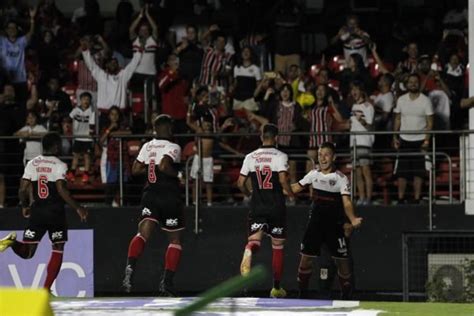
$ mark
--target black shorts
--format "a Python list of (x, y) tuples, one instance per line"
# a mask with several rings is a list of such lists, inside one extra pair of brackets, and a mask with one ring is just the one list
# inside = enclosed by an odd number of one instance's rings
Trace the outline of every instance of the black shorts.
[(80, 154), (91, 153), (92, 151), (93, 146), (93, 142), (89, 141), (79, 141), (75, 140), (73, 144), (72, 152), (75, 153)]
[(319, 216), (310, 217), (301, 245), (301, 254), (312, 257), (320, 256), (321, 246), (325, 244), (334, 258), (349, 258), (347, 243), (343, 228), (344, 222), (342, 221), (331, 220), (318, 217)]
[(255, 214), (254, 212), (250, 212), (248, 218), (248, 236), (252, 235), (261, 230), (265, 233), (273, 238), (282, 240), (286, 239), (286, 212), (281, 212), (277, 213), (268, 215), (269, 214)]
[[(417, 177), (424, 178), (427, 172), (426, 169), (426, 159), (424, 155), (420, 155), (418, 156), (399, 156), (397, 159), (394, 172), (397, 178), (412, 179), (413, 177)], [(400, 152), (414, 152), (421, 153), (421, 146), (424, 141), (405, 141), (400, 138)]]
[(64, 210), (64, 206), (60, 205), (61, 206), (48, 206), (35, 208), (34, 206), (31, 211), (31, 215), (23, 234), (23, 241), (26, 243), (39, 243), (46, 232), (47, 232), (52, 243), (64, 243), (68, 240), (68, 236), (66, 218)]
[(161, 224), (161, 229), (167, 231), (176, 231), (183, 230), (185, 227), (184, 221), (183, 204), (180, 198), (179, 192), (160, 192), (160, 193), (148, 191), (143, 194), (141, 204), (141, 218), (140, 222), (144, 220), (150, 220)]

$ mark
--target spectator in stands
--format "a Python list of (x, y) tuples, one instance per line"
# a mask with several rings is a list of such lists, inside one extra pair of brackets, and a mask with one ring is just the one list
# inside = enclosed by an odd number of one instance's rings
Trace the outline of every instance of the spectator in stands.
[[(375, 130), (380, 131), (389, 131), (393, 130), (392, 113), (394, 105), (394, 96), (391, 90), (394, 80), (393, 76), (388, 73), (381, 75), (378, 80), (378, 93), (372, 96), (373, 98), (374, 109), (375, 111), (374, 123), (373, 125)], [(389, 147), (390, 141), (390, 135), (376, 135), (375, 140), (375, 147), (382, 149), (387, 149), (387, 143)]]
[(330, 73), (328, 68), (324, 67), (320, 69), (319, 70), (316, 76), (316, 84), (319, 85), (325, 85), (327, 89), (328, 95), (330, 95), (335, 103), (338, 104), (340, 100), (341, 97), (338, 91), (339, 87), (338, 83), (333, 80), (331, 82), (330, 77)]
[[(371, 157), (370, 157), (374, 140), (374, 135), (351, 135), (350, 139), (351, 151), (356, 150), (356, 161), (352, 163), (356, 166), (356, 181), (359, 200), (358, 198), (357, 205), (369, 205), (372, 199), (373, 183), (371, 167)], [(373, 105), (367, 101), (367, 95), (361, 82), (353, 82), (351, 90), (351, 96), (353, 101), (352, 110), (352, 114), (350, 120), (350, 132), (367, 132), (372, 130), (375, 111)]]
[(295, 64), (289, 66), (289, 68), (287, 72), (286, 81), (292, 86), (293, 92), (293, 100), (296, 101), (301, 93), (306, 91), (304, 85), (305, 83), (302, 77), (301, 70), (300, 66)]
[(414, 73), (418, 71), (418, 58), (419, 60), (418, 51), (418, 46), (416, 42), (411, 42), (409, 43), (408, 43), (404, 50), (407, 56), (405, 60), (400, 61), (398, 65), (397, 66), (396, 72), (399, 73)]
[(54, 35), (51, 31), (47, 30), (43, 32), (43, 35), (37, 49), (38, 61), (39, 68), (42, 80), (46, 80), (58, 72), (59, 68), (59, 48), (55, 40)]
[(27, 162), (33, 159), (42, 153), (41, 136), (47, 133), (46, 129), (43, 125), (39, 124), (39, 118), (38, 114), (32, 111), (28, 111), (26, 118), (26, 125), (13, 134), (15, 136), (22, 137), (22, 142), (25, 142), (25, 147), (24, 152), (23, 163), (26, 167)]
[(82, 34), (102, 34), (104, 27), (102, 17), (100, 11), (100, 6), (97, 0), (84, 0), (83, 6), (78, 8), (74, 10), (71, 22), (77, 24)]
[(262, 77), (260, 68), (253, 63), (253, 57), (251, 49), (248, 47), (244, 47), (241, 52), (241, 60), (238, 64), (234, 66), (233, 76), (234, 78), (233, 93), (234, 97), (233, 104), (233, 110), (246, 110), (254, 112), (258, 110), (258, 106), (254, 99), (254, 92)]
[[(83, 58), (94, 79), (96, 79), (98, 88), (98, 110), (102, 113), (100, 114), (106, 113), (112, 106), (116, 105), (119, 109), (124, 110), (127, 106), (127, 85), (142, 57), (141, 51), (136, 52), (132, 60), (124, 69), (120, 70), (116, 59), (112, 58), (106, 62), (105, 71), (97, 65), (91, 56), (89, 45), (86, 41), (81, 41), (81, 45)], [(105, 123), (106, 117), (102, 115), (99, 119), (99, 125), (103, 125)]]
[(201, 70), (201, 63), (203, 59), (203, 50), (201, 45), (198, 39), (198, 31), (196, 26), (192, 25), (186, 25), (186, 36), (182, 38), (181, 42), (176, 46), (175, 52), (179, 57), (181, 73), (184, 79), (185, 79), (191, 84), (198, 78)]
[(38, 24), (41, 28), (41, 31), (48, 29), (54, 32), (56, 36), (60, 27), (64, 19), (64, 16), (60, 10), (56, 6), (55, 0), (40, 0), (38, 3)]
[[(77, 80), (76, 99), (78, 103), (81, 95), (85, 92), (89, 93), (92, 98), (92, 106), (95, 111), (97, 108), (97, 83), (82, 57), (82, 49), (83, 48), (79, 47), (75, 55), (77, 66)], [(91, 51), (92, 57), (95, 60), (96, 64), (101, 65), (104, 58), (105, 52), (101, 51), (95, 51), (95, 53)], [(91, 46), (91, 41), (90, 36), (86, 36), (82, 38), (85, 41)], [(101, 42), (105, 42), (101, 36), (96, 38)]]
[(189, 83), (182, 77), (180, 63), (180, 59), (174, 54), (170, 54), (168, 58), (167, 66), (160, 74), (158, 78), (158, 86), (161, 94), (162, 106), (162, 113), (169, 115), (174, 119), (174, 133), (186, 133), (188, 129), (186, 122), (186, 117), (189, 101)]
[(463, 97), (465, 88), (464, 89), (465, 67), (461, 62), (458, 53), (452, 53), (449, 59), (449, 62), (445, 64), (444, 70), (442, 75), (445, 79), (446, 84), (451, 92), (451, 99), (452, 103), (451, 112), (451, 129), (462, 129), (465, 113), (461, 109), (459, 105), (462, 97)]
[(249, 47), (252, 51), (255, 57), (254, 61), (259, 68), (263, 71), (269, 71), (274, 69), (271, 64), (271, 60), (269, 52), (268, 43), (268, 36), (263, 32), (259, 31), (255, 31), (245, 36), (240, 42), (240, 48)]
[[(411, 74), (406, 84), (408, 92), (398, 98), (395, 109), (394, 131), (420, 131), (420, 134), (399, 134), (393, 136), (393, 147), (401, 152), (424, 152), (429, 148), (430, 140), (430, 134), (424, 134), (425, 131), (431, 131), (433, 126), (433, 110), (432, 105), (428, 97), (421, 93), (420, 88), (420, 77), (416, 74)], [(396, 166), (394, 173), (398, 178), (398, 199), (399, 203), (406, 203), (406, 198), (405, 194), (407, 183), (407, 177), (413, 177), (414, 197), (416, 203), (420, 203), (423, 178), (426, 174), (425, 161), (425, 157), (423, 155), (415, 157), (398, 157)]]
[[(67, 179), (73, 183), (75, 180), (77, 166), (78, 168), (79, 159), (82, 158), (84, 163), (84, 171), (82, 175), (82, 183), (88, 183), (91, 170), (91, 158), (90, 156), (93, 151), (93, 139), (87, 137), (94, 133), (95, 117), (95, 110), (91, 107), (92, 101), (92, 95), (87, 92), (83, 92), (80, 96), (79, 101), (79, 105), (74, 108), (70, 113), (69, 116), (73, 121), (73, 133), (74, 137), (72, 150), (73, 156), (71, 167), (67, 175)], [(87, 138), (80, 138), (80, 136), (85, 137)]]
[[(328, 86), (321, 84), (317, 86), (315, 94), (315, 101), (309, 114), (308, 118), (311, 134), (309, 138), (309, 142), (307, 154), (313, 161), (317, 162), (319, 146), (324, 143), (333, 141), (331, 135), (323, 134), (322, 133), (332, 131), (332, 123), (334, 119), (338, 122), (343, 122), (344, 120), (338, 110), (331, 95), (328, 94)], [(313, 167), (309, 160), (306, 169), (308, 173)]]
[[(290, 84), (285, 83), (279, 93), (279, 99), (268, 102), (263, 107), (268, 109), (262, 111), (270, 116), (265, 117), (249, 112), (248, 118), (250, 121), (255, 120), (259, 122), (262, 126), (268, 123), (276, 124), (280, 133), (286, 133), (304, 130), (306, 125), (307, 125), (302, 115), (302, 110), (300, 105), (293, 101), (293, 90)], [(302, 139), (298, 136), (282, 136), (281, 134), (278, 138), (278, 145), (285, 153), (291, 153), (300, 148), (302, 148)], [(296, 182), (296, 160), (289, 160), (289, 174), (291, 183)], [(295, 201), (290, 199), (289, 203), (294, 205)]]
[(370, 75), (367, 69), (364, 65), (363, 58), (359, 53), (353, 53), (348, 58), (348, 68), (344, 69), (339, 75), (340, 86), (340, 90), (343, 97), (344, 98), (348, 97), (350, 92), (352, 82), (357, 81), (363, 83), (366, 92), (370, 94), (373, 89), (373, 80)]
[(52, 76), (48, 81), (47, 87), (40, 94), (40, 99), (44, 100), (45, 103), (50, 111), (48, 129), (51, 130), (59, 131), (60, 118), (65, 115), (68, 115), (72, 109), (71, 101), (69, 95), (62, 91), (59, 80), (56, 76)]
[[(143, 49), (142, 57), (135, 70), (130, 83), (133, 91), (135, 92), (144, 91), (144, 81), (155, 77), (157, 73), (157, 68), (155, 64), (155, 54), (158, 47), (157, 38), (158, 40), (158, 27), (154, 20), (150, 15), (147, 4), (141, 10), (139, 14), (132, 23), (129, 30), (130, 39), (133, 44), (133, 51), (137, 52)], [(141, 20), (146, 17), (146, 22)], [(136, 30), (139, 26), (138, 35)], [(148, 91), (149, 94), (152, 91)]]
[(351, 67), (349, 63), (350, 59), (349, 57), (355, 54), (361, 55), (364, 66), (367, 67), (368, 63), (367, 52), (368, 44), (371, 43), (370, 35), (366, 32), (360, 28), (359, 22), (359, 18), (355, 15), (348, 15), (346, 19), (346, 24), (340, 28), (338, 34), (331, 39), (331, 44), (335, 44), (339, 41), (342, 41), (343, 47), (344, 57), (347, 63), (345, 64), (349, 67)]
[(61, 136), (67, 136), (62, 138), (62, 154), (68, 156), (71, 154), (72, 144), (72, 139), (66, 137), (72, 137), (73, 135), (73, 123), (72, 119), (68, 116), (66, 116), (62, 118), (61, 125), (61, 133), (60, 131)]
[(232, 68), (231, 65), (232, 54), (225, 52), (226, 36), (222, 31), (214, 31), (212, 37), (214, 38), (213, 45), (207, 48), (204, 53), (202, 61), (199, 82), (202, 85), (211, 86), (224, 87), (228, 81), (229, 73)]
[(419, 59), (418, 70), (418, 74), (421, 80), (420, 84), (420, 88), (422, 92), (427, 94), (434, 90), (441, 90), (445, 92), (449, 97), (450, 93), (449, 88), (444, 81), (441, 76), (437, 68), (437, 65), (435, 65), (429, 55), (422, 55)]
[[(102, 149), (100, 164), (102, 183), (106, 184), (106, 203), (115, 207), (120, 206), (118, 192), (117, 193), (120, 177), (119, 159), (120, 151), (120, 140), (112, 136), (127, 135), (131, 133), (128, 127), (124, 124), (122, 112), (118, 106), (112, 106), (108, 112), (108, 121), (105, 128), (102, 130), (99, 143)], [(126, 146), (122, 146), (123, 168), (123, 181), (127, 182), (130, 175), (130, 164)]]
[(285, 83), (282, 74), (274, 72), (265, 72), (263, 78), (257, 86), (254, 92), (254, 98), (260, 105), (260, 114), (267, 118), (271, 116), (271, 109), (264, 105), (272, 104), (278, 101), (279, 97), (279, 93)]
[(36, 10), (32, 8), (29, 12), (30, 16), (30, 27), (29, 32), (22, 36), (18, 36), (19, 31), (17, 23), (13, 20), (7, 22), (5, 30), (6, 36), (0, 36), (0, 65), (6, 73), (10, 82), (14, 83), (17, 94), (17, 100), (26, 100), (27, 96), (27, 91), (26, 82), (27, 80), (25, 64), (25, 50), (34, 33), (35, 27), (35, 22)]
[(268, 16), (272, 18), (274, 17), (274, 37), (275, 65), (274, 70), (277, 72), (282, 72), (286, 77), (290, 65), (296, 65), (300, 66), (301, 60), (300, 54), (301, 52), (301, 31), (300, 31), (302, 15), (303, 13), (297, 2), (292, 0), (287, 1), (283, 0), (280, 0), (275, 3)]

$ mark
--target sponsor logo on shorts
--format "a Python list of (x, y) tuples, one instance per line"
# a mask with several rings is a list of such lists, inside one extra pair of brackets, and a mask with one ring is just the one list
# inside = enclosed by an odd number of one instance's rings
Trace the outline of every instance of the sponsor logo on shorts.
[(166, 219), (166, 226), (170, 226), (173, 227), (178, 225), (178, 219), (176, 218), (168, 218), (170, 219)]
[(28, 229), (27, 229), (24, 234), (25, 238), (31, 238), (29, 239), (35, 238), (36, 232), (32, 231)]
[(283, 227), (274, 227), (271, 232), (272, 234), (279, 235), (283, 234)]
[(142, 216), (149, 216), (153, 213), (147, 208), (144, 208), (142, 211)]
[(328, 278), (328, 269), (326, 268), (321, 268), (320, 271), (320, 279), (323, 280), (327, 280)]
[(252, 227), (250, 228), (252, 232), (255, 231), (256, 231), (260, 230), (263, 226), (265, 224), (261, 223), (254, 223), (250, 226)]
[(62, 239), (63, 237), (63, 232), (61, 231), (55, 231), (57, 232), (53, 232), (51, 236), (51, 237), (53, 241), (55, 240)]

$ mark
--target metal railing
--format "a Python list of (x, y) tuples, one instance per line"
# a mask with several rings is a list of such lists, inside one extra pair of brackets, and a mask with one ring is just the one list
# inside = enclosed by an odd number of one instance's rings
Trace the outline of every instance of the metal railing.
[[(453, 192), (453, 166), (450, 154), (437, 144), (437, 139), (442, 135), (454, 136), (455, 135), (459, 137), (459, 145), (452, 142), (453, 148), (449, 148), (455, 155), (460, 157), (460, 202), (464, 201), (467, 195), (467, 181), (466, 174), (469, 170), (467, 161), (468, 157), (467, 151), (471, 150), (466, 142), (469, 135), (474, 133), (474, 131), (439, 131), (423, 132), (423, 134), (431, 134), (432, 138), (430, 151), (422, 152), (405, 153), (399, 152), (386, 152), (380, 153), (374, 152), (370, 154), (370, 158), (381, 158), (403, 156), (428, 156), (431, 158), (432, 166), (429, 171), (429, 177), (428, 186), (429, 190), (428, 203), (430, 215), (430, 227), (432, 227), (431, 220), (432, 204), (436, 202), (434, 197), (437, 191), (436, 176), (437, 172), (436, 167), (437, 157), (443, 157), (448, 163), (448, 203), (454, 203)], [(123, 156), (124, 142), (131, 140), (144, 139), (151, 139), (153, 135), (118, 135), (113, 137), (117, 139), (119, 144), (119, 155), (118, 159), (119, 169), (119, 187), (120, 205), (123, 205), (125, 188), (124, 177), (123, 173), (125, 160)], [(343, 132), (321, 133), (335, 136), (368, 135), (420, 134), (420, 132), (386, 132), (381, 131), (377, 132)], [(202, 157), (201, 138), (210, 136), (207, 134), (184, 134), (182, 135), (176, 135), (176, 138), (188, 138), (193, 137), (196, 141), (198, 157)], [(188, 159), (185, 164), (185, 195), (186, 205), (189, 205), (189, 168), (191, 159)], [(216, 137), (247, 137), (251, 136), (258, 137), (259, 133), (222, 133), (213, 135)], [(346, 152), (337, 155), (340, 157), (350, 157), (353, 165), (357, 158), (357, 152), (355, 149), (351, 155)], [(219, 159), (243, 159), (242, 155), (219, 155)], [(311, 136), (310, 132), (298, 132), (294, 133), (282, 133), (282, 135), (301, 136)], [(196, 198), (199, 202), (201, 198), (200, 181), (195, 181), (196, 189)], [(198, 225), (200, 203), (195, 203), (195, 209), (196, 225)], [(306, 154), (300, 154), (288, 153), (291, 158), (309, 158)], [(1, 136), (0, 141), (20, 139), (22, 137), (6, 136)], [(202, 160), (199, 164), (198, 180), (202, 175)], [(351, 169), (351, 180), (354, 180), (354, 172), (355, 168)], [(195, 232), (199, 232), (199, 227), (195, 226)], [(97, 141), (98, 137), (91, 137), (93, 139)], [(348, 151), (350, 147), (345, 148)]]

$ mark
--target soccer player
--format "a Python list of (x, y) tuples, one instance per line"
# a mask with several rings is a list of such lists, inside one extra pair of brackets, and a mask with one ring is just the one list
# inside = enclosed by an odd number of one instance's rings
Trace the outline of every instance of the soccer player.
[(180, 192), (177, 166), (180, 162), (181, 152), (180, 146), (170, 141), (172, 134), (172, 118), (167, 115), (158, 115), (153, 123), (156, 138), (143, 145), (132, 167), (132, 175), (147, 174), (147, 182), (144, 189), (141, 204), (141, 219), (138, 225), (138, 231), (129, 244), (128, 256), (123, 283), (124, 292), (130, 292), (133, 284), (133, 276), (138, 257), (142, 254), (145, 244), (158, 224), (168, 234), (169, 244), (165, 257), (165, 269), (159, 289), (162, 296), (176, 296), (173, 285), (173, 278), (181, 257), (180, 231), (184, 229), (184, 223), (183, 204), (180, 197)]
[[(245, 157), (238, 181), (238, 186), (245, 196), (251, 197), (248, 227), (248, 241), (243, 256), (240, 269), (242, 275), (246, 275), (250, 272), (252, 257), (258, 250), (264, 233), (271, 237), (273, 254), (272, 256), (273, 286), (269, 297), (278, 298), (286, 297), (286, 291), (280, 286), (280, 282), (283, 270), (283, 251), (286, 234), (286, 208), (283, 188), (293, 198), (288, 176), (288, 156), (276, 148), (278, 131), (277, 125), (267, 124), (263, 126), (261, 137), (262, 146)], [(252, 191), (248, 189), (245, 182), (250, 175)]]
[(319, 256), (322, 244), (326, 244), (336, 264), (341, 291), (341, 299), (350, 299), (352, 292), (352, 271), (344, 229), (344, 225), (348, 219), (353, 228), (358, 228), (362, 222), (362, 218), (356, 216), (350, 196), (350, 184), (348, 178), (342, 173), (335, 169), (334, 162), (336, 158), (334, 143), (326, 142), (319, 147), (318, 156), (319, 168), (311, 170), (304, 178), (297, 183), (290, 185), (294, 194), (301, 192), (306, 186), (311, 185), (315, 193), (308, 224), (301, 246), (301, 258), (298, 273), (298, 280), (301, 298), (307, 297), (307, 292), (312, 270), (312, 264), (313, 258)]
[[(0, 252), (5, 251), (9, 246), (21, 258), (28, 259), (34, 256), (38, 244), (47, 231), (52, 244), (52, 254), (47, 266), (47, 273), (44, 288), (50, 290), (51, 286), (59, 273), (63, 258), (64, 245), (68, 238), (67, 231), (66, 216), (64, 208), (65, 201), (71, 208), (75, 209), (82, 221), (86, 221), (88, 214), (87, 210), (78, 204), (70, 195), (66, 187), (67, 183), (66, 179), (67, 165), (56, 157), (60, 155), (62, 142), (59, 134), (51, 132), (42, 137), (43, 154), (29, 161), (26, 166), (20, 183), (19, 196), (23, 216), (29, 220), (23, 236), (22, 242), (16, 240), (16, 233), (12, 232), (0, 241)], [(29, 191), (33, 190), (33, 203), (29, 203)]]

